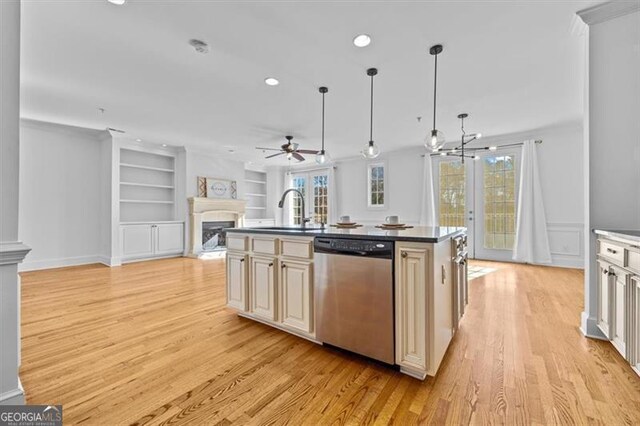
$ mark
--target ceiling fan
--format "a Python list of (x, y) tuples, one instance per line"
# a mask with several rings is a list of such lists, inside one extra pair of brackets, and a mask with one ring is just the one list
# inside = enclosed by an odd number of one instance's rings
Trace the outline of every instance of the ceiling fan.
[(298, 150), (299, 143), (292, 143), (293, 136), (285, 136), (285, 139), (287, 139), (287, 143), (283, 144), (280, 148), (276, 148), (256, 147), (256, 149), (262, 150), (279, 151), (278, 153), (270, 155), (264, 158), (268, 159), (282, 155), (287, 155), (287, 159), (292, 157), (300, 161), (305, 161), (305, 158), (300, 154), (311, 154), (315, 155), (319, 151), (313, 150)]

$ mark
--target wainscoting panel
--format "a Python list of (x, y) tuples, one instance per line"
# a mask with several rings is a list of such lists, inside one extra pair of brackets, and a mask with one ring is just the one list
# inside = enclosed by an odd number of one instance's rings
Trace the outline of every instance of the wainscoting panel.
[(578, 268), (584, 268), (584, 255), (583, 244), (584, 238), (583, 233), (584, 225), (581, 223), (547, 223), (550, 248), (552, 256), (553, 264), (555, 266)]

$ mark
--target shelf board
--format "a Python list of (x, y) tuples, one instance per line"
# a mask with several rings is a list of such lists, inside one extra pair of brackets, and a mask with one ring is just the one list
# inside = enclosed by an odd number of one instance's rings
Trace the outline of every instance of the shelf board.
[(266, 194), (250, 193), (245, 193), (246, 196), (262, 197), (266, 197)]
[(120, 163), (120, 166), (123, 167), (133, 168), (146, 170), (150, 170), (163, 172), (170, 173), (174, 173), (174, 169), (170, 169), (162, 168), (147, 166), (133, 164), (127, 163)]
[(127, 203), (148, 204), (174, 204), (174, 202), (172, 201), (152, 200), (139, 200), (125, 199), (121, 199), (120, 202), (123, 203)]
[(246, 210), (266, 210), (266, 207), (253, 207), (247, 206), (249, 207), (245, 207)]
[(131, 186), (144, 187), (157, 188), (170, 189), (174, 189), (174, 186), (168, 185), (147, 184), (143, 183), (129, 182), (120, 182), (120, 185)]
[(262, 181), (256, 180), (245, 179), (244, 181), (248, 183), (265, 184), (266, 186), (266, 181)]

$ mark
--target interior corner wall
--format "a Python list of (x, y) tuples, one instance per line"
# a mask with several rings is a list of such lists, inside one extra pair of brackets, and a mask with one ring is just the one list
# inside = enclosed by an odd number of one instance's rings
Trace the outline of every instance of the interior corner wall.
[[(631, 13), (589, 26), (588, 73), (588, 135), (586, 151), (589, 157), (585, 159), (588, 168), (586, 185), (588, 217), (588, 224), (584, 227), (589, 234), (585, 242), (586, 260), (591, 265), (595, 264), (595, 237), (591, 230), (595, 228), (640, 230), (640, 11)], [(595, 337), (602, 337), (596, 326), (597, 296), (597, 284), (595, 268), (588, 268), (585, 277), (585, 310), (582, 315), (582, 329), (585, 334)]]
[(19, 237), (31, 245), (32, 251), (19, 270), (32, 270), (100, 262), (102, 230), (101, 218), (102, 202), (100, 132), (92, 130), (26, 120), (21, 120), (20, 132)]

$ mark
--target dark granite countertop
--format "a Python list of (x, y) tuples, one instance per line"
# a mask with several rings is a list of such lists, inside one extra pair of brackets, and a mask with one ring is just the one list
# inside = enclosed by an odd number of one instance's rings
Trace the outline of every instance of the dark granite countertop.
[(640, 242), (640, 230), (621, 230), (599, 229), (593, 229), (593, 232), (599, 235), (624, 239), (631, 240), (636, 242)]
[(405, 241), (429, 243), (437, 243), (466, 233), (466, 228), (446, 227), (426, 227), (418, 226), (403, 230), (386, 230), (370, 226), (365, 226), (360, 228), (350, 229), (340, 229), (332, 227), (327, 227), (323, 229), (316, 227), (309, 227), (305, 228), (295, 227), (265, 227), (243, 228), (227, 228), (226, 232), (244, 233), (251, 234), (267, 234), (297, 236), (319, 236), (335, 238), (370, 239), (393, 241)]

